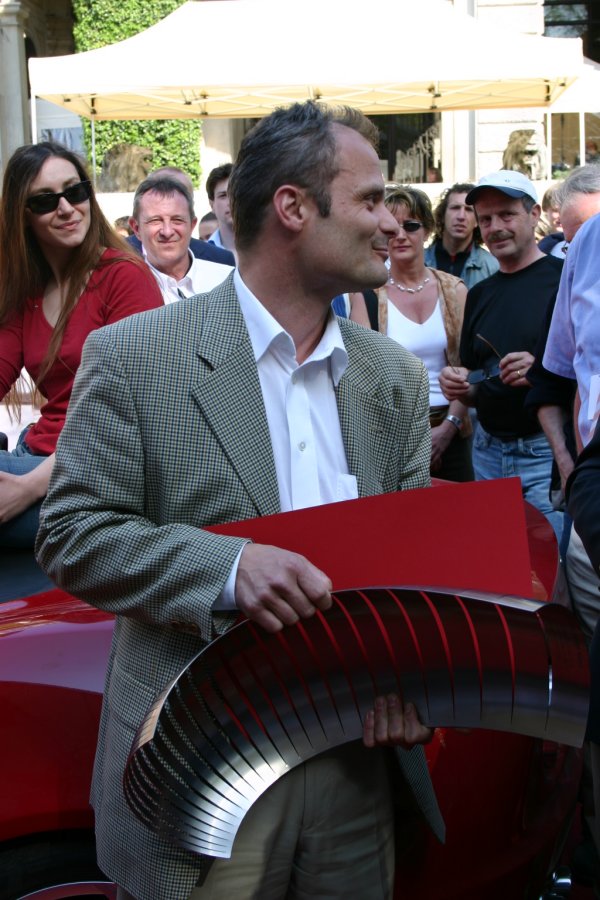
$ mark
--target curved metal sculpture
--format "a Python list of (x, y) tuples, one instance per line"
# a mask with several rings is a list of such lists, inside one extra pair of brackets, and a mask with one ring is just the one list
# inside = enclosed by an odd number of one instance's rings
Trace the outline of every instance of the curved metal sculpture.
[(270, 635), (246, 620), (206, 647), (156, 701), (135, 739), (124, 778), (125, 798), (137, 816), (151, 829), (185, 849), (216, 857), (229, 857), (237, 830), (247, 810), (264, 791), (290, 769), (325, 750), (361, 738), (364, 717), (378, 695), (394, 692), (414, 702), (424, 723), (434, 726), (478, 727), (509, 731), (580, 746), (583, 740), (587, 711), (587, 650), (575, 620), (563, 607), (501, 597), (471, 597), (420, 589), (390, 588), (335, 592), (332, 610)]

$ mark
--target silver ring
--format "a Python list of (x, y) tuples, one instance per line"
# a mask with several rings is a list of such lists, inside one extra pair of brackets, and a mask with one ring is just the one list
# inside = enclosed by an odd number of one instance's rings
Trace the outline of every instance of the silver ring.
[(519, 378), (523, 377), (521, 375), (521, 371), (519, 368), (517, 371), (518, 378)]

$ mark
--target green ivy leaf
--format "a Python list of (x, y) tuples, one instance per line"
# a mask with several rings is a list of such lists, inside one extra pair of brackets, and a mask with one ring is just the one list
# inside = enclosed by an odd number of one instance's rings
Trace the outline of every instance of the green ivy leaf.
[[(152, 163), (153, 168), (168, 165), (178, 166), (189, 173), (194, 183), (198, 186), (201, 172), (199, 156), (201, 129), (201, 121), (173, 120), (145, 120), (139, 121), (102, 121), (95, 124), (97, 175), (105, 153), (115, 145), (121, 143), (128, 143), (150, 148), (153, 154)], [(111, 44), (135, 35), (160, 21), (183, 4), (184, 0), (153, 0), (152, 4), (146, 0), (72, 0), (74, 23), (73, 33), (76, 52), (82, 52)], [(83, 123), (86, 148), (91, 160), (91, 122), (86, 119)]]

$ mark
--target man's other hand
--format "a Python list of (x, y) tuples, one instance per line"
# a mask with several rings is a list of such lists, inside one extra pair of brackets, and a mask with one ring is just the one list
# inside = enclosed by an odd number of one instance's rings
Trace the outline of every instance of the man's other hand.
[(285, 625), (295, 624), (299, 619), (311, 617), (317, 611), (330, 609), (332, 602), (331, 594), (332, 584), (328, 577), (301, 555), (272, 546), (248, 543), (244, 548), (239, 561), (235, 589), (236, 607), (248, 618), (269, 632), (278, 632)]
[(464, 367), (445, 366), (441, 371), (439, 377), (440, 386), (444, 395), (449, 401), (456, 400), (465, 400), (469, 394), (471, 386), (467, 380), (469, 370)]
[(397, 745), (408, 748), (418, 744), (428, 743), (433, 738), (433, 730), (423, 725), (420, 721), (414, 704), (408, 702), (404, 708), (398, 695), (390, 694), (386, 696), (380, 696), (375, 699), (374, 709), (368, 711), (365, 720), (363, 730), (363, 743), (368, 747), (374, 747), (380, 745), (392, 746)]

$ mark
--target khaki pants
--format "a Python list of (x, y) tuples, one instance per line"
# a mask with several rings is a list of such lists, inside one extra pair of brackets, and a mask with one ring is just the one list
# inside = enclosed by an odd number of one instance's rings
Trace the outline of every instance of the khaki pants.
[[(386, 752), (380, 749), (367, 749), (355, 742), (315, 758), (289, 772), (264, 793), (247, 813), (236, 836), (231, 860), (216, 859), (210, 868), (203, 884), (192, 890), (189, 900), (331, 900), (391, 900), (394, 880), (394, 818)], [(127, 893), (120, 891), (117, 900), (133, 900)]]
[(599, 578), (591, 563), (581, 540), (573, 526), (566, 555), (566, 576), (574, 612), (579, 621), (589, 646), (600, 611), (600, 605)]

